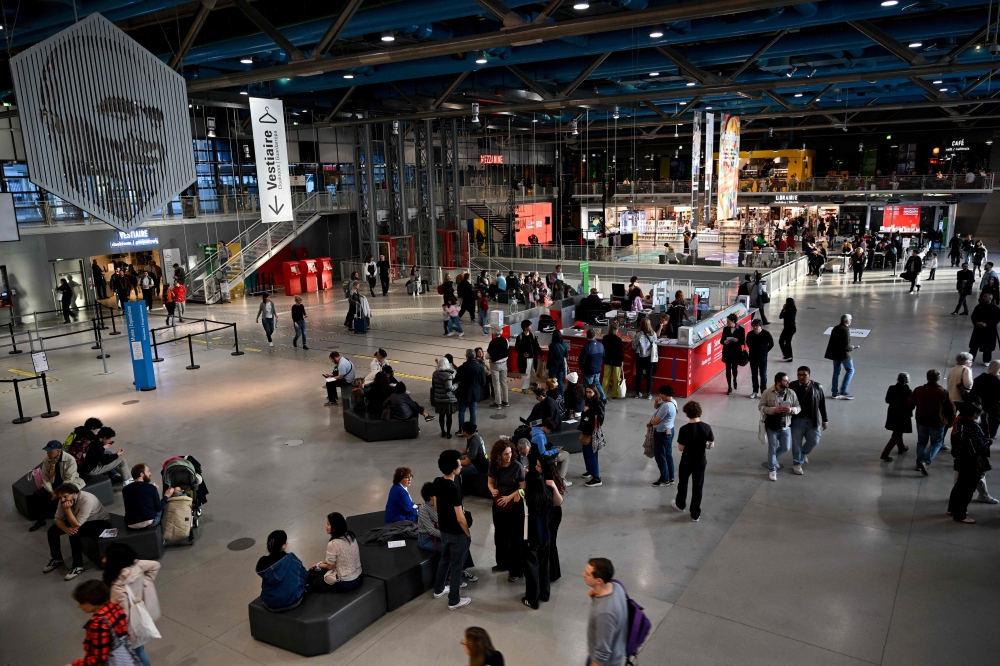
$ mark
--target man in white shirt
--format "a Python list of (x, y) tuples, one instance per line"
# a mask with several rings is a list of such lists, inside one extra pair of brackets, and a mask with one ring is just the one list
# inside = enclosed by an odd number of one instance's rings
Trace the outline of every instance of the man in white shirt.
[(139, 281), (139, 285), (142, 291), (143, 297), (146, 303), (147, 311), (152, 311), (153, 307), (153, 290), (155, 282), (152, 277), (150, 277), (149, 272), (144, 270)]
[(691, 238), (689, 242), (689, 252), (692, 260), (692, 264), (696, 263), (698, 258), (698, 250), (699, 242), (697, 237), (697, 233), (692, 232)]
[(55, 489), (59, 504), (55, 514), (55, 524), (49, 528), (47, 535), (51, 558), (42, 573), (49, 573), (64, 564), (61, 552), (60, 537), (64, 534), (69, 537), (72, 556), (72, 567), (64, 579), (68, 581), (74, 579), (84, 571), (82, 543), (82, 537), (97, 538), (104, 530), (110, 527), (109, 513), (98, 498), (70, 483), (64, 483)]
[(338, 404), (337, 391), (337, 387), (342, 386), (350, 388), (355, 378), (355, 368), (352, 362), (342, 355), (337, 351), (332, 351), (329, 357), (335, 366), (335, 374), (325, 374), (328, 399), (324, 406), (329, 406)]

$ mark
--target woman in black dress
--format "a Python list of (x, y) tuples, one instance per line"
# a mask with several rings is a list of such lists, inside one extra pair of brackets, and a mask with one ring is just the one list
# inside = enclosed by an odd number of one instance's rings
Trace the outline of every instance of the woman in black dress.
[(786, 301), (779, 314), (779, 318), (783, 320), (783, 329), (778, 342), (783, 355), (782, 362), (793, 362), (793, 355), (791, 341), (796, 332), (796, 319), (797, 309), (793, 298), (787, 298)]
[[(562, 518), (562, 512), (561, 505), (553, 505), (549, 526), (550, 538), (549, 552), (550, 572), (550, 582), (554, 582), (561, 578), (561, 567), (558, 553), (557, 538), (558, 531)], [(541, 461), (542, 467), (541, 471), (547, 485), (553, 486), (561, 496), (565, 496), (565, 487), (557, 469), (554, 459), (548, 458)]]
[(903, 434), (912, 433), (912, 415), (914, 407), (908, 403), (912, 392), (908, 384), (909, 376), (906, 372), (898, 374), (897, 383), (889, 387), (886, 394), (885, 401), (888, 405), (885, 429), (889, 430), (892, 434), (881, 455), (881, 461), (888, 462), (892, 460), (889, 454), (895, 446), (900, 454), (908, 450), (903, 441)]
[(541, 602), (548, 602), (550, 595), (550, 574), (551, 521), (553, 508), (562, 503), (562, 497), (553, 481), (544, 479), (542, 458), (533, 450), (529, 457), (529, 469), (525, 482), (525, 502), (527, 509), (527, 546), (525, 550), (525, 573), (526, 591), (522, 601), (524, 605), (537, 610)]

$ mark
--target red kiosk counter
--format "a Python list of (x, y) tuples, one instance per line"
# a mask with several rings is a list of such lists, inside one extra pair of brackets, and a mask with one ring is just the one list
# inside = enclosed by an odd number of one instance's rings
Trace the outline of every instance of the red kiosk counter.
[[(653, 393), (663, 384), (671, 385), (678, 397), (688, 397), (725, 370), (720, 341), (724, 321), (730, 313), (737, 313), (739, 325), (748, 330), (753, 311), (748, 309), (743, 303), (738, 303), (717, 312), (693, 325), (680, 328), (678, 341), (661, 339), (658, 345), (658, 360), (653, 371)], [(568, 366), (571, 372), (579, 372), (578, 357), (586, 341), (586, 331), (570, 328), (560, 331), (569, 346)], [(628, 340), (625, 335), (623, 371), (629, 390), (635, 390), (635, 366), (631, 338), (635, 332), (627, 330)]]

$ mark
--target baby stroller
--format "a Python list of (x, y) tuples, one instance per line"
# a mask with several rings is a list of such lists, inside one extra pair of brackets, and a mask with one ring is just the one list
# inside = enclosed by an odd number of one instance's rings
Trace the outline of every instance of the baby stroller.
[(193, 528), (199, 527), (202, 506), (206, 501), (208, 492), (200, 472), (200, 464), (191, 456), (178, 456), (167, 460), (164, 464), (161, 473), (164, 490), (173, 487), (180, 488), (168, 500), (161, 522), (164, 542), (177, 541), (185, 539), (192, 544), (194, 540)]

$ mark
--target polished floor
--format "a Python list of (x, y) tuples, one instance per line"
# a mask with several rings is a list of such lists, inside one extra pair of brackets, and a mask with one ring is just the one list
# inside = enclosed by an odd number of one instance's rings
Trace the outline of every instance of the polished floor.
[[(975, 525), (957, 525), (944, 514), (952, 480), (949, 454), (942, 453), (926, 478), (913, 471), (914, 436), (907, 436), (911, 451), (884, 465), (877, 458), (886, 441), (884, 394), (900, 370), (910, 372), (915, 387), (929, 367), (945, 370), (969, 340), (969, 318), (949, 316), (955, 300), (953, 269), (944, 269), (915, 296), (885, 274), (870, 274), (860, 286), (833, 275), (818, 285), (811, 278), (776, 296), (768, 311), (773, 320), (783, 297), (793, 296), (800, 305), (795, 364), (781, 364), (775, 348), (768, 373), (807, 364), (825, 386), (831, 379), (823, 332), (845, 312), (854, 313), (854, 327), (872, 330), (855, 356), (854, 402), (829, 401), (830, 425), (803, 476), (792, 476), (788, 456), (777, 483), (767, 481), (748, 376), (728, 398), (721, 375), (696, 394), (716, 435), (717, 447), (710, 452), (701, 522), (670, 510), (673, 488), (652, 488), (656, 465), (642, 454), (643, 427), (652, 403), (634, 399), (613, 401), (608, 410), (609, 447), (601, 453), (604, 488), (571, 487), (559, 536), (564, 577), (553, 586), (552, 601), (534, 612), (518, 603), (524, 588), (488, 571), (494, 561), (489, 503), (472, 498), (474, 554), (480, 579), (467, 590), (473, 605), (454, 613), (428, 593), (384, 617), (332, 654), (309, 660), (316, 664), (465, 664), (460, 631), (471, 624), (486, 627), (509, 664), (581, 665), (585, 659), (588, 592), (579, 574), (590, 556), (610, 556), (631, 595), (644, 606), (655, 627), (641, 657), (644, 664), (986, 664), (1000, 652), (996, 621), (1000, 607), (1000, 506), (972, 504)], [(359, 513), (383, 509), (394, 467), (407, 464), (415, 471), (414, 490), (435, 476), (437, 452), (458, 442), (441, 440), (436, 424), (426, 424), (419, 440), (366, 444), (343, 432), (340, 408), (323, 407), (327, 350), (338, 348), (363, 368), (381, 345), (418, 400), (425, 400), (434, 358), (487, 343), (481, 332), (466, 323), (466, 339), (443, 338), (437, 296), (373, 298), (374, 326), (366, 336), (343, 329), (344, 306), (339, 294), (308, 295), (310, 351), (292, 348), (287, 298), (279, 298), (279, 326), (273, 350), (253, 320), (258, 305), (237, 303), (211, 309), (213, 319), (237, 323), (246, 356), (230, 356), (231, 334), (213, 333), (193, 345), (198, 370), (188, 370), (188, 344), (162, 346), (156, 392), (135, 393), (123, 338), (109, 342), (109, 376), (88, 346), (50, 353), (52, 401), (60, 416), (42, 421), (42, 391), (23, 390), (30, 423), (16, 426), (13, 393), (0, 393), (3, 488), (42, 459), (41, 447), (94, 414), (116, 429), (129, 464), (144, 461), (157, 468), (171, 454), (193, 454), (203, 463), (211, 494), (196, 544), (167, 550), (157, 585), (164, 614), (158, 625), (164, 637), (146, 648), (155, 665), (285, 664), (305, 660), (251, 639), (246, 604), (260, 592), (253, 566), (269, 530), (286, 529), (293, 550), (308, 564), (320, 560), (325, 547), (324, 517), (328, 512)], [(0, 664), (63, 664), (81, 656), (84, 617), (69, 597), (73, 584), (40, 572), (48, 557), (44, 531), (31, 533), (5, 490), (0, 509)], [(487, 442), (510, 432), (533, 401), (515, 393), (509, 411), (481, 410), (478, 420)], [(2, 355), (0, 377), (30, 370), (30, 358)], [(246, 536), (257, 541), (249, 550), (232, 551), (227, 544)], [(571, 479), (584, 471), (581, 456), (571, 457)], [(201, 331), (201, 324), (177, 327), (181, 333)]]

